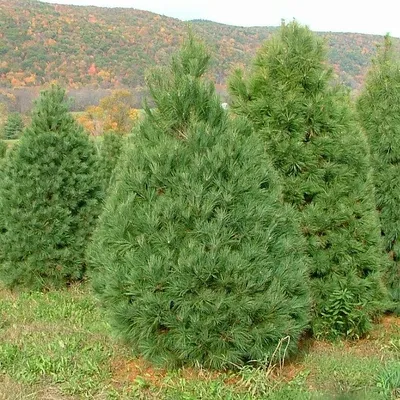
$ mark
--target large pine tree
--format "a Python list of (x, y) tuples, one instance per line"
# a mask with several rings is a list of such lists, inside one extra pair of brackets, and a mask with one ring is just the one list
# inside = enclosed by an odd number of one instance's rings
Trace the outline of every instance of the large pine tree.
[(64, 91), (56, 86), (42, 93), (33, 113), (31, 125), (27, 128), (18, 145), (10, 154), (2, 170), (0, 190), (0, 277), (9, 287), (24, 286), (35, 289), (43, 289), (62, 286), (76, 279), (81, 278), (85, 268), (85, 249), (99, 211), (99, 202), (102, 196), (101, 183), (97, 174), (98, 166), (94, 147), (90, 142), (87, 136), (69, 113)]
[(389, 261), (388, 271), (386, 275), (388, 285), (396, 311), (400, 313), (400, 61), (396, 59), (390, 37), (386, 36), (382, 47), (379, 51), (367, 76), (365, 87), (357, 102), (357, 108), (361, 124), (368, 137), (371, 149), (371, 156), (373, 168), (377, 207), (380, 217), (384, 249), (388, 255)]
[(119, 166), (115, 186), (110, 194), (90, 251), (94, 286), (109, 314), (114, 327), (140, 354), (153, 361), (170, 365), (195, 364), (216, 368), (232, 368), (250, 361), (261, 362), (270, 360), (275, 350), (278, 359), (296, 350), (298, 339), (308, 323), (309, 300), (303, 242), (292, 209), (279, 203), (280, 186), (275, 172), (266, 160), (262, 143), (243, 120), (230, 121), (212, 85), (203, 79), (210, 58), (202, 46), (190, 38), (168, 68), (154, 73), (148, 80), (156, 108), (147, 110), (147, 115), (135, 133), (132, 142)]
[(333, 336), (344, 335), (356, 337), (364, 334), (369, 328), (371, 320), (382, 310), (385, 293), (381, 281), (381, 257), (379, 230), (375, 206), (366, 141), (355, 124), (348, 98), (339, 87), (333, 87), (331, 69), (327, 67), (323, 42), (307, 28), (294, 22), (282, 26), (279, 32), (261, 48), (254, 62), (253, 70), (246, 79), (240, 70), (231, 78), (232, 109), (237, 114), (246, 116), (264, 139), (267, 152), (284, 181), (284, 200), (295, 207), (301, 216), (303, 233), (308, 242), (308, 254), (311, 260), (310, 274), (314, 304), (313, 330), (316, 336)]

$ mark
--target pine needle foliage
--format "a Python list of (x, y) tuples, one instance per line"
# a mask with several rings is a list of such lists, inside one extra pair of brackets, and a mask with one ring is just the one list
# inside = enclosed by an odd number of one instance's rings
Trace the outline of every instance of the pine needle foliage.
[(400, 62), (395, 56), (390, 37), (386, 35), (384, 42), (377, 55), (367, 76), (364, 89), (357, 101), (357, 106), (360, 122), (367, 135), (371, 149), (371, 156), (373, 168), (377, 207), (379, 212), (384, 249), (389, 259), (389, 265), (386, 278), (396, 312), (400, 314), (400, 179)]
[[(203, 77), (208, 65), (209, 56), (202, 44), (190, 37), (169, 67), (156, 71), (148, 80), (155, 104), (155, 110), (147, 109), (144, 120), (134, 133), (132, 143), (119, 164), (115, 186), (108, 199), (90, 250), (93, 284), (117, 332), (130, 343), (137, 353), (154, 362), (169, 366), (198, 365), (213, 368), (234, 368), (249, 362), (268, 362), (273, 354), (282, 359), (296, 350), (299, 337), (308, 324), (309, 302), (303, 241), (292, 209), (281, 204), (279, 179), (264, 154), (262, 141), (252, 133), (249, 124), (239, 118), (231, 122), (212, 86)], [(279, 346), (282, 341), (289, 344), (286, 352)]]
[(333, 337), (344, 335), (350, 337), (362, 336), (369, 330), (371, 321), (382, 310), (385, 294), (381, 279), (382, 270), (378, 219), (376, 215), (367, 144), (356, 125), (346, 93), (332, 84), (332, 73), (325, 63), (325, 50), (323, 42), (309, 30), (296, 22), (282, 26), (279, 32), (259, 50), (249, 77), (244, 77), (240, 70), (235, 73), (230, 82), (232, 101), (231, 107), (234, 113), (247, 117), (265, 141), (267, 152), (282, 177), (284, 185), (284, 200), (298, 210), (301, 220), (302, 231), (308, 243), (308, 254), (311, 260), (310, 274), (314, 304), (313, 331), (316, 336)]
[(2, 172), (0, 192), (0, 277), (9, 288), (21, 286), (33, 289), (45, 289), (64, 286), (74, 280), (81, 279), (85, 269), (85, 249), (99, 211), (99, 202), (102, 197), (101, 183), (97, 174), (98, 162), (94, 147), (87, 136), (69, 113), (64, 90), (58, 87), (53, 87), (41, 94), (32, 116), (32, 123), (25, 131), (18, 146), (10, 152)]

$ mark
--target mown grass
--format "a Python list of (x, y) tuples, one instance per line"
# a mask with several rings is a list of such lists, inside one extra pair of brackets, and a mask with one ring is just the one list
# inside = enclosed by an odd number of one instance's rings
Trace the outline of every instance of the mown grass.
[(68, 290), (45, 293), (16, 293), (0, 288), (0, 400), (17, 399), (178, 399), (186, 400), (207, 399), (241, 400), (260, 399), (284, 400), (321, 399), (400, 399), (400, 319), (387, 316), (368, 338), (354, 343), (346, 342), (328, 343), (305, 340), (301, 353), (296, 359), (283, 366), (261, 369), (245, 368), (235, 373), (220, 373), (198, 369), (185, 369), (170, 371), (155, 368), (137, 357), (114, 336), (95, 300), (87, 286), (75, 286)]

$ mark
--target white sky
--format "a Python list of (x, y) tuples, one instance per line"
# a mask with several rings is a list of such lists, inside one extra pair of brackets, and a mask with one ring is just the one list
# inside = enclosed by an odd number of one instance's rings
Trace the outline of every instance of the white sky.
[(42, 0), (42, 1), (61, 4), (90, 5), (105, 7), (127, 7), (150, 11), (184, 20), (195, 19), (206, 19), (227, 24), (243, 26), (279, 26), (282, 18), (289, 22), (294, 18), (300, 22), (307, 25), (315, 31), (356, 32), (383, 35), (387, 33), (400, 38), (400, 0), (277, 0), (141, 0)]

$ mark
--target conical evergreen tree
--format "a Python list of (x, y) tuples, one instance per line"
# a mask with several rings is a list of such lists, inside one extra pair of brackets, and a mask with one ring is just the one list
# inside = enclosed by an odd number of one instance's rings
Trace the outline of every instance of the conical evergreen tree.
[(4, 130), (3, 135), (5, 139), (17, 139), (21, 134), (24, 128), (24, 125), (22, 119), (21, 114), (17, 112), (8, 115), (8, 117), (4, 127)]
[(178, 55), (174, 57), (170, 68), (158, 71), (149, 78), (151, 92), (156, 106), (155, 110), (146, 109), (147, 115), (134, 134), (133, 142), (120, 162), (115, 184), (108, 200), (90, 251), (94, 286), (109, 314), (115, 328), (140, 354), (153, 361), (169, 365), (196, 364), (214, 368), (232, 368), (245, 363), (269, 360), (278, 347), (277, 358), (282, 358), (288, 345), (287, 355), (296, 350), (298, 338), (307, 325), (309, 304), (303, 241), (294, 220), (293, 209), (282, 205), (279, 200), (280, 188), (276, 174), (266, 160), (262, 143), (243, 120), (230, 121), (212, 85), (203, 79), (210, 58), (202, 46), (190, 38)]
[(239, 70), (231, 79), (230, 90), (233, 99), (231, 106), (235, 113), (246, 116), (265, 140), (267, 152), (284, 181), (284, 200), (299, 210), (302, 221), (302, 230), (308, 242), (308, 253), (311, 259), (310, 273), (314, 303), (313, 331), (316, 336), (333, 336), (344, 335), (356, 337), (366, 333), (374, 316), (380, 313), (386, 295), (381, 280), (381, 258), (379, 230), (375, 206), (366, 141), (355, 124), (355, 119), (351, 112), (348, 97), (331, 83), (332, 71), (326, 66), (324, 44), (310, 30), (295, 22), (282, 26), (279, 32), (261, 48), (255, 60), (253, 70), (246, 80)]
[(368, 137), (370, 145), (377, 205), (380, 217), (384, 248), (389, 258), (389, 265), (386, 278), (391, 296), (395, 303), (395, 310), (400, 314), (400, 163), (400, 62), (395, 56), (390, 38), (386, 35), (383, 47), (379, 51), (367, 76), (365, 87), (357, 102), (357, 108), (361, 124)]
[(36, 289), (62, 286), (73, 280), (81, 278), (85, 267), (84, 252), (99, 210), (99, 202), (102, 196), (101, 182), (98, 176), (98, 160), (95, 154), (95, 149), (82, 129), (68, 112), (68, 106), (64, 98), (64, 90), (54, 87), (42, 93), (32, 117), (32, 122), (23, 135), (18, 146), (10, 153), (3, 169), (0, 190), (1, 215), (0, 220), (0, 277), (9, 287), (24, 286)]

